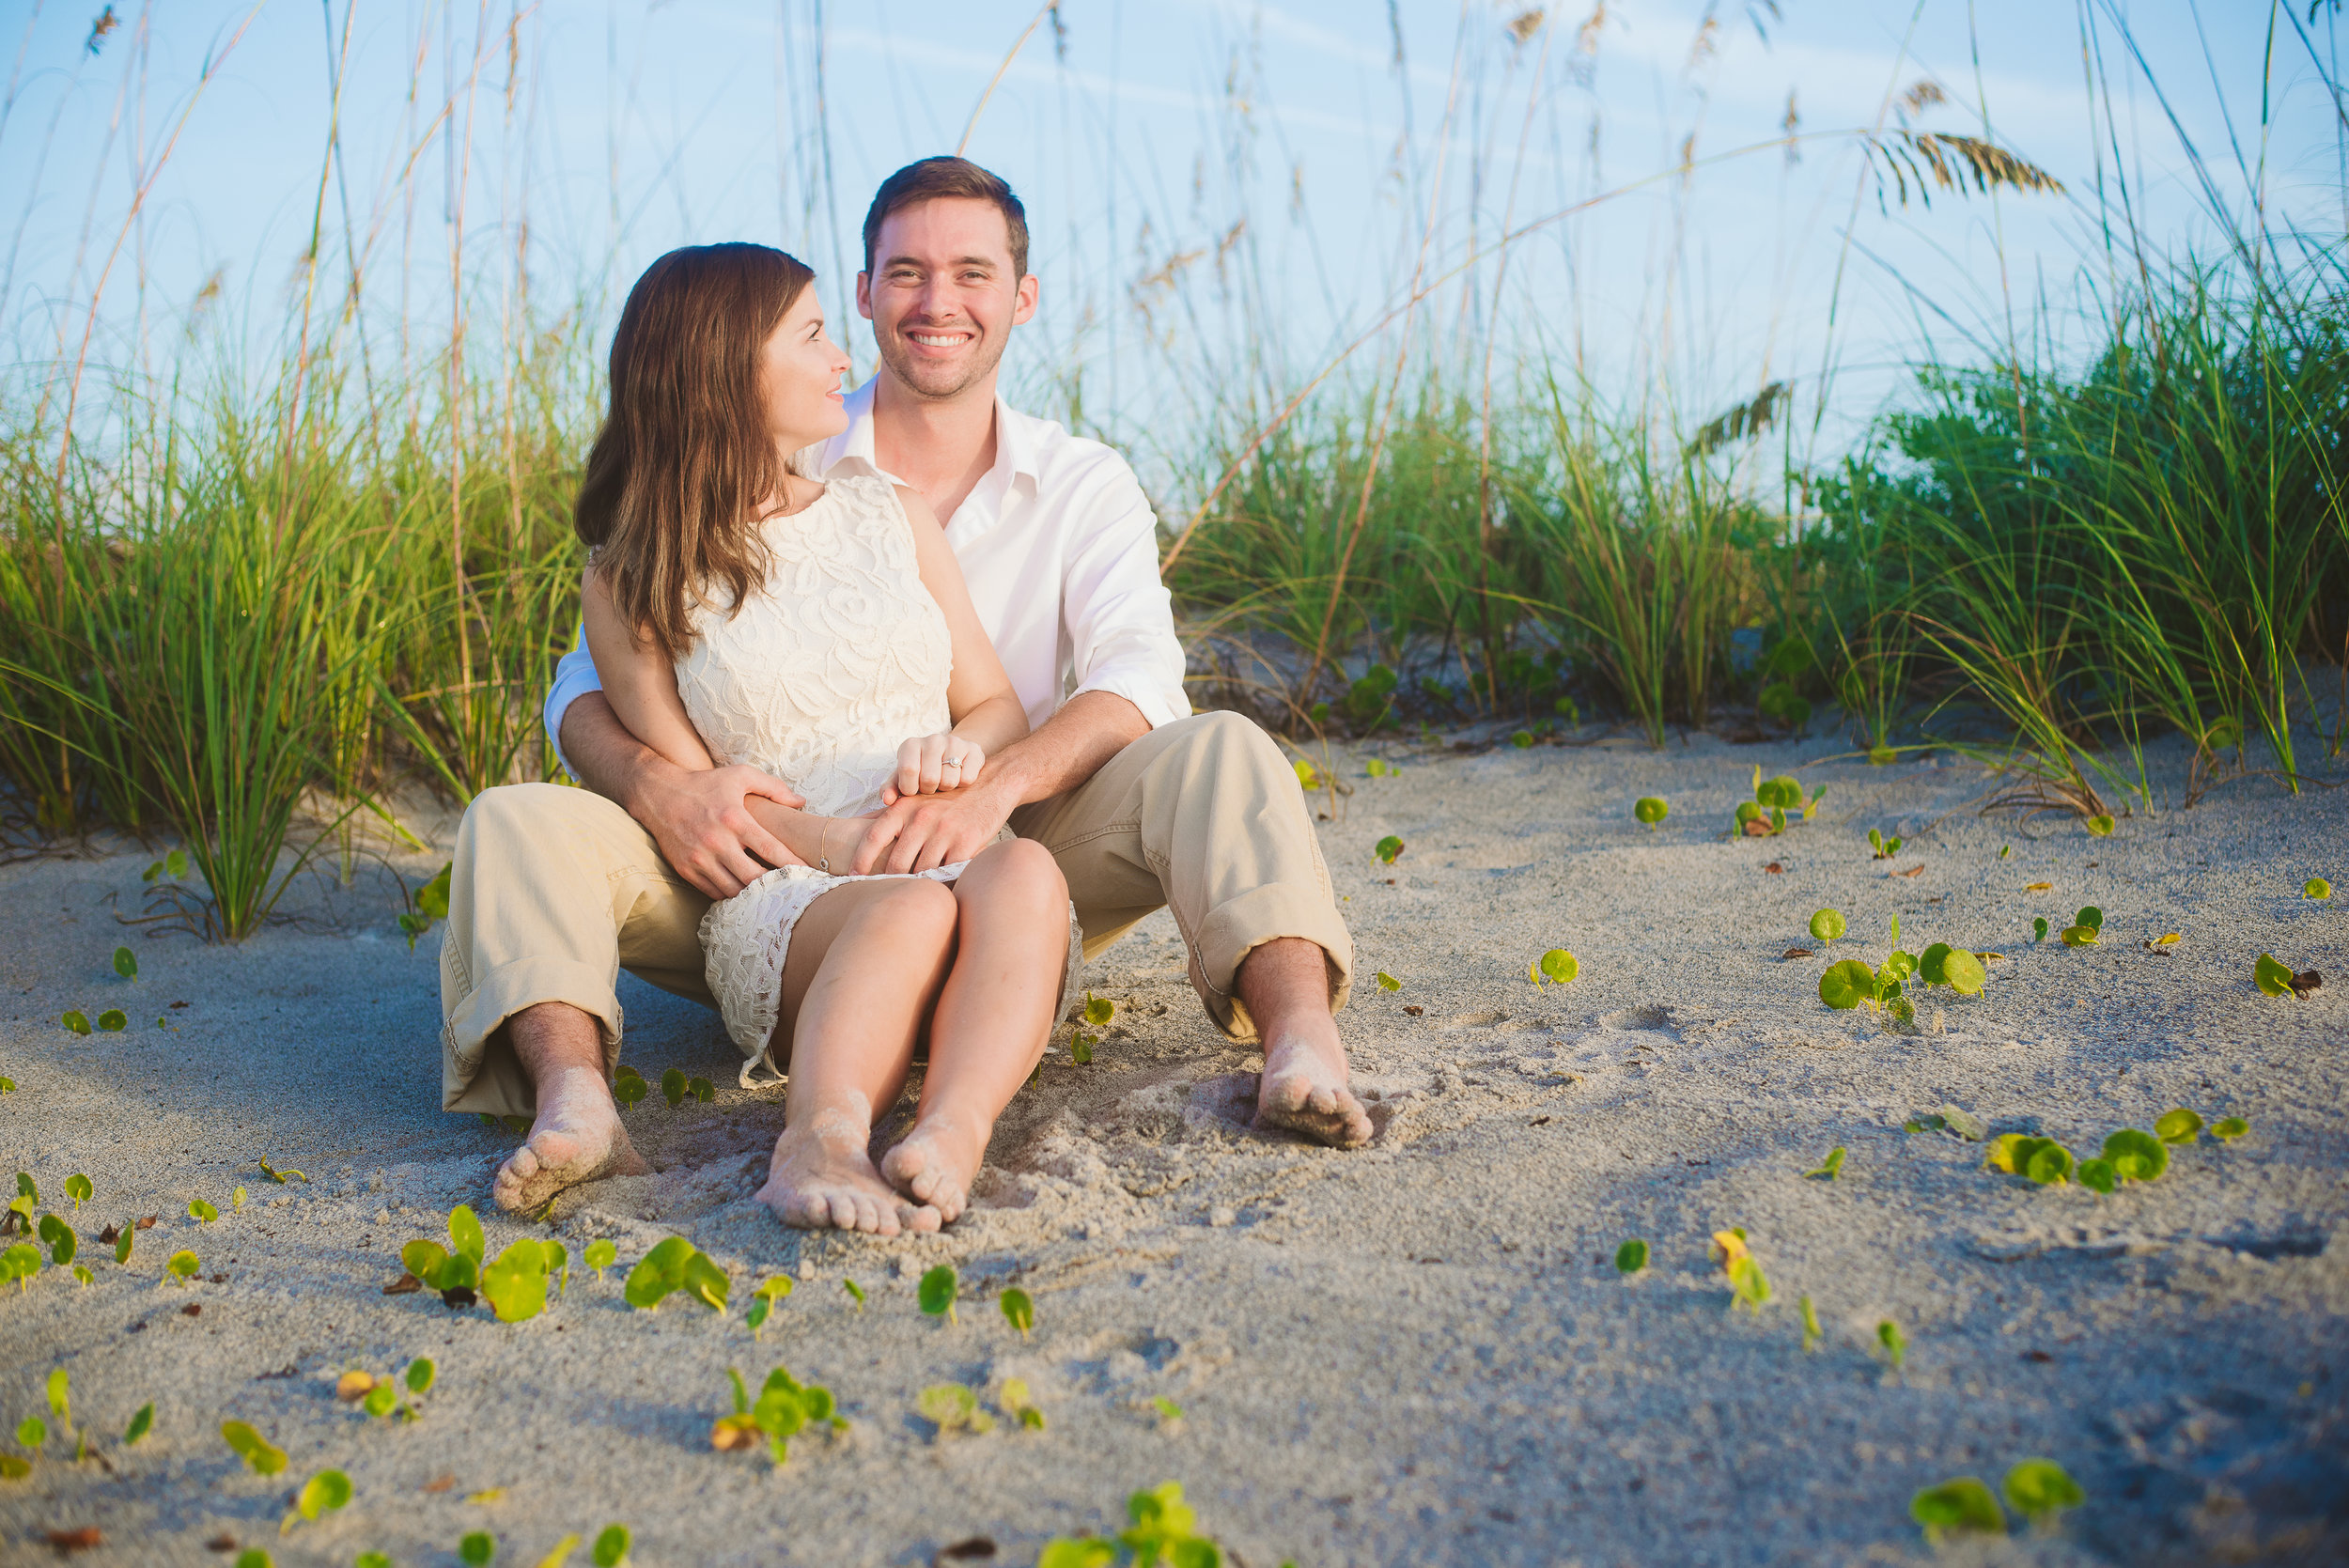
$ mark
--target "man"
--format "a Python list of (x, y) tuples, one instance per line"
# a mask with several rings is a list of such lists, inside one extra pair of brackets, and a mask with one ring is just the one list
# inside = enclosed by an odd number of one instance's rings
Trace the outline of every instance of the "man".
[[(1108, 448), (1007, 408), (996, 389), (1007, 338), (1037, 307), (1023, 208), (1004, 181), (963, 159), (941, 157), (912, 163), (884, 181), (867, 214), (856, 303), (873, 323), (882, 368), (848, 400), (848, 429), (808, 457), (816, 473), (876, 473), (919, 490), (941, 520), (1032, 724), (1032, 734), (989, 760), (976, 784), (895, 801), (869, 821), (850, 862), (857, 874), (923, 870), (970, 857), (1008, 826), (1051, 849), (1069, 885), (1090, 957), (1161, 905), (1172, 905), (1202, 1002), (1231, 1037), (1264, 1043), (1257, 1124), (1346, 1147), (1369, 1138), (1332, 1015), (1347, 994), (1352, 955), (1300, 790), (1276, 746), (1242, 717), (1190, 714), (1169, 598), (1157, 575), (1156, 517), (1128, 465)], [(443, 958), (445, 1108), (536, 1116), (528, 1140), (497, 1174), (493, 1197), (505, 1208), (530, 1208), (578, 1181), (640, 1169), (608, 1091), (623, 1024), (614, 987), (619, 967), (675, 993), (707, 1001), (696, 925), (705, 908), (791, 858), (759, 814), (802, 803), (785, 783), (744, 766), (684, 772), (629, 735), (603, 698), (583, 646), (564, 659), (545, 710), (549, 731), (584, 790), (525, 784), (484, 792), (460, 828)]]

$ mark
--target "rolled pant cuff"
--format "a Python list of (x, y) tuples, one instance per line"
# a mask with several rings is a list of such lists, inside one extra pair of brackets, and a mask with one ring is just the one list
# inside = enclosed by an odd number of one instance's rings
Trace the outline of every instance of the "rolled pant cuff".
[(1191, 982), (1216, 1023), (1231, 1039), (1254, 1040), (1257, 1032), (1234, 994), (1234, 979), (1242, 961), (1256, 946), (1288, 937), (1311, 941), (1323, 950), (1333, 975), (1330, 1003), (1333, 1013), (1344, 1007), (1350, 993), (1353, 955), (1350, 936), (1321, 890), (1277, 884), (1261, 885), (1212, 909), (1190, 943), (1194, 955)]
[(451, 1010), (443, 1028), (443, 1108), (447, 1110), (534, 1115), (536, 1092), (507, 1042), (491, 1038), (512, 1016), (543, 1002), (566, 1002), (598, 1019), (607, 1078), (616, 1065), (624, 1017), (610, 977), (593, 968), (556, 956), (538, 956), (511, 961), (491, 970)]

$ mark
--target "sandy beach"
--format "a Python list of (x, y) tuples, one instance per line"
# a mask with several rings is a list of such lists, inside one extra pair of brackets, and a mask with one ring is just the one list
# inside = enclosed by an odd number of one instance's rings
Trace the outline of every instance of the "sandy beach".
[[(1982, 768), (1947, 753), (1875, 768), (1819, 743), (1739, 745), (1699, 734), (1657, 753), (1629, 739), (1473, 753), (1339, 751), (1351, 797), (1319, 828), (1361, 970), (1345, 1026), (1378, 1134), (1355, 1153), (1302, 1146), (1249, 1128), (1256, 1061), (1202, 1017), (1164, 913), (1092, 964), (1086, 982), (1117, 1010), (1087, 1065), (1056, 1046), (997, 1131), (975, 1209), (942, 1236), (885, 1241), (789, 1233), (751, 1199), (783, 1113), (779, 1091), (742, 1091), (715, 1016), (626, 980), (629, 1063), (711, 1078), (715, 1100), (670, 1108), (656, 1089), (626, 1117), (654, 1172), (578, 1188), (539, 1225), (492, 1212), (488, 1183), (512, 1135), (439, 1110), (437, 927), (409, 951), (387, 875), (301, 878), (272, 927), (237, 949), (130, 929), (152, 847), (0, 868), (0, 1143), (81, 1236), (87, 1285), (53, 1266), (0, 1297), (0, 1426), (41, 1414), (54, 1431), (23, 1480), (0, 1482), (0, 1561), (54, 1561), (47, 1532), (99, 1529), (76, 1563), (226, 1563), (228, 1541), (288, 1563), (452, 1564), (468, 1531), (493, 1532), (505, 1565), (625, 1521), (638, 1564), (1032, 1564), (1047, 1539), (1120, 1528), (1128, 1493), (1175, 1480), (1234, 1564), (1859, 1564), (1935, 1560), (1907, 1510), (1919, 1487), (2050, 1457), (2087, 1493), (2053, 1531), (1942, 1549), (1941, 1561), (2326, 1564), (2349, 1560), (2348, 894), (2305, 899), (2309, 877), (2349, 885), (2349, 795), (2247, 779), (2092, 838), (2071, 819), (1981, 817)], [(2176, 1147), (2161, 1178), (2105, 1194), (1985, 1171), (1983, 1144), (1904, 1124), (1951, 1109), (2079, 1152), (2177, 1107), (2248, 1122), (2248, 1137)], [(492, 1255), (518, 1235), (552, 1235), (571, 1255), (568, 1289), (526, 1323), (383, 1290), (460, 1202), (483, 1212)], [(1839, 957), (1883, 958), (1893, 916), (1910, 952), (1938, 940), (1997, 955), (1981, 996), (1925, 995), (1913, 1028), (1821, 1004), (1818, 975)], [(777, 1364), (835, 1391), (847, 1432), (794, 1438), (788, 1462), (710, 1448), (735, 1367), (755, 1385)], [(685, 1235), (731, 1276), (729, 1311), (623, 1303), (624, 1271), (669, 1234)], [(1005, 1380), (1025, 1380), (1047, 1425), (943, 1434), (916, 1410), (925, 1387), (963, 1383), (997, 1414)], [(1728, 835), (1755, 766), (1828, 787), (1815, 816), (1766, 840)], [(439, 1371), (412, 1422), (373, 1419), (334, 1396), (347, 1369), (386, 1374), (427, 1355)], [(1742, 1227), (1772, 1298), (1739, 1311), (1708, 1242)], [(294, 1486), (330, 1467), (353, 1483), (350, 1505), (279, 1533)], [(2261, 952), (2326, 979), (2304, 1000), (2263, 996), (2251, 980)], [(243, 1420), (290, 1457), (281, 1475), (249, 1472), (218, 1431)], [(924, 1315), (915, 1282), (941, 1262), (960, 1271), (957, 1322)], [(60, 1366), (91, 1454), (77, 1463), (41, 1393)], [(453, 817), (414, 822), (434, 846), (392, 859), (412, 885), (445, 861)], [(2031, 939), (2087, 904), (2105, 911), (2094, 947)], [(755, 1343), (743, 1316), (755, 1284), (796, 1280)], [(1579, 959), (1573, 985), (1535, 986), (1528, 963), (1560, 946)], [(66, 1010), (124, 1012), (121, 1032), (69, 1033)], [(99, 1230), (155, 1214), (121, 1265)], [(1014, 1284), (1035, 1302), (1027, 1341), (996, 1307)], [(2155, 751), (2156, 791), (2183, 792), (2184, 753)], [(1831, 949), (1805, 930), (1822, 906), (1848, 918)], [(599, 1281), (580, 1260), (597, 1237), (620, 1256)], [(1613, 1255), (1637, 1236), (1653, 1261), (1626, 1277)], [(1871, 858), (1869, 828), (1907, 841), (1890, 862)], [(1632, 817), (1646, 794), (1672, 806), (1653, 831)], [(152, 1433), (126, 1448), (125, 1422), (152, 1401)], [(192, 1283), (163, 1274), (178, 1249), (201, 1258)], [(1889, 1318), (1906, 1344), (1896, 1371), (1877, 1337)]]

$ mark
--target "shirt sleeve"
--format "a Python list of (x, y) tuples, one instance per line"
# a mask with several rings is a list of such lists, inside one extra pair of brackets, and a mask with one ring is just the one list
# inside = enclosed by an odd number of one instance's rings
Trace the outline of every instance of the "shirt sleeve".
[(1156, 513), (1128, 467), (1112, 455), (1098, 496), (1088, 505), (1065, 581), (1063, 611), (1076, 681), (1071, 696), (1093, 691), (1110, 691), (1131, 701), (1154, 728), (1190, 715), (1191, 708), (1184, 689), (1185, 655), (1174, 625), (1170, 594), (1159, 580)]
[(578, 776), (562, 752), (560, 737), (562, 722), (569, 706), (582, 695), (603, 690), (589, 649), (584, 643), (583, 622), (576, 635), (574, 644), (560, 660), (543, 710), (543, 722), (549, 739), (565, 768), (576, 780)]

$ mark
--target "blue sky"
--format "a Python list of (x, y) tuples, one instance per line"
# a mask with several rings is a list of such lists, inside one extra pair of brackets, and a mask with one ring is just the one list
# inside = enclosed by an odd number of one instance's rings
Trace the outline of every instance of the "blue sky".
[[(1046, 310), (1015, 351), (1014, 384), (1056, 413), (1081, 378), (1086, 416), (1137, 445), (1298, 375), (1482, 241), (1486, 259), (1413, 315), (1418, 343), (1472, 379), (1489, 331), (1502, 361), (1547, 353), (1620, 397), (1662, 396), (1697, 419), (1780, 377), (1814, 398), (1830, 360), (1836, 428), (1848, 433), (1929, 349), (1968, 357), (2043, 321), (2078, 343), (2077, 312), (2116, 275), (2097, 221), (2124, 180), (2142, 232), (2167, 252), (2217, 251), (2213, 197), (2241, 218), (2258, 188), (2270, 225), (2341, 239), (2344, 196), (2337, 110), (2309, 48), (2331, 57), (2341, 20), (2239, 0), (1941, 0), (1716, 6), (1689, 0), (1575, 0), (1510, 33), (1523, 3), (1069, 0), (1037, 24), (990, 97), (969, 150), (1013, 180), (1030, 204)], [(521, 253), (536, 303), (584, 301), (600, 320), (648, 259), (674, 244), (746, 237), (799, 251), (837, 288), (856, 264), (855, 231), (873, 184), (903, 161), (951, 147), (1035, 9), (1024, 0), (541, 1), (357, 0), (342, 70), (342, 161), (324, 186), (325, 270), (339, 274), (346, 246), (366, 254), (370, 334), (443, 331), (460, 185), (463, 266), (476, 317), (501, 309)], [(288, 329), (316, 210), (343, 4), (117, 4), (118, 25), (88, 49), (97, 3), (11, 0), (16, 60), (0, 141), (6, 332), (21, 368), (72, 355), (103, 270), (93, 361), (164, 365), (193, 343), (265, 349)], [(1915, 129), (1988, 135), (2064, 181), (2067, 196), (1978, 196), (1881, 210), (1854, 140), (1820, 134), (1904, 123), (1886, 104), (1921, 80), (1945, 97), (1912, 116)], [(1647, 180), (1517, 243), (1496, 303), (1491, 242), (1501, 227)], [(1807, 145), (1722, 157), (1781, 135), (1791, 98)], [(183, 331), (189, 303), (215, 278), (221, 292), (198, 335)], [(1364, 378), (1392, 362), (1389, 345), (1348, 366)]]

